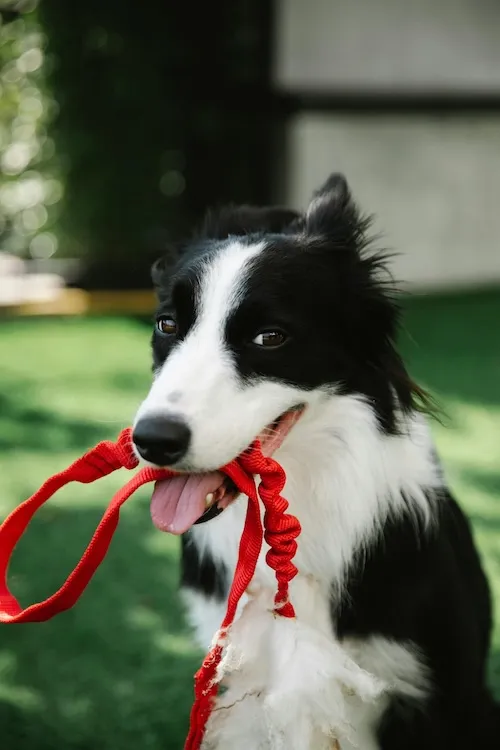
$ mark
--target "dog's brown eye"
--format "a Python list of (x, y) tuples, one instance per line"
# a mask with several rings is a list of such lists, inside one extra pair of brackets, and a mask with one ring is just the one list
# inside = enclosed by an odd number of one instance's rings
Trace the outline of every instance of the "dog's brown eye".
[(176, 322), (173, 318), (169, 317), (162, 317), (157, 320), (156, 326), (159, 332), (165, 335), (175, 335), (177, 332), (177, 326)]
[(271, 348), (275, 348), (281, 346), (287, 340), (287, 336), (284, 332), (276, 330), (270, 330), (268, 331), (264, 331), (258, 334), (253, 340), (254, 344), (260, 347)]

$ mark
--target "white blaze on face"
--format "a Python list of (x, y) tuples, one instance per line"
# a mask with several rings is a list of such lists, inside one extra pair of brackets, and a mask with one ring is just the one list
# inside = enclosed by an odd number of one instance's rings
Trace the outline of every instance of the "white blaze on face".
[[(245, 283), (251, 261), (266, 249), (263, 242), (247, 246), (235, 240), (201, 267), (200, 289), (196, 305), (196, 320), (184, 341), (177, 345), (157, 373), (149, 393), (139, 410), (136, 419), (146, 416), (176, 414), (187, 422), (192, 432), (191, 447), (178, 468), (194, 471), (218, 468), (234, 458), (251, 443), (260, 431), (293, 404), (293, 389), (287, 385), (256, 379), (252, 384), (241, 382), (234, 358), (225, 341), (225, 328), (229, 316), (239, 305), (245, 292)], [(169, 402), (169, 396), (175, 392), (175, 403)]]

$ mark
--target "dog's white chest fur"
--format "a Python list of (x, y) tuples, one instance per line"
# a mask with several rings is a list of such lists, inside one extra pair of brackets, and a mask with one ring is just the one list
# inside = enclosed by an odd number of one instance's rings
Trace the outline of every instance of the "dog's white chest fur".
[[(302, 694), (307, 694), (307, 673), (312, 669), (321, 674), (326, 670), (334, 675), (325, 701), (334, 736), (338, 739), (341, 750), (377, 750), (376, 728), (391, 696), (396, 693), (418, 700), (424, 699), (427, 691), (427, 675), (411, 644), (401, 644), (377, 637), (337, 641), (332, 631), (328, 596), (312, 578), (299, 575), (291, 585), (291, 597), (294, 603), (298, 622), (307, 626), (300, 634), (311, 640), (302, 653), (298, 647), (286, 648), (282, 641), (287, 639), (287, 631), (273, 633), (272, 610), (273, 589), (259, 589), (258, 583), (251, 586), (251, 597), (244, 597), (238, 618), (234, 663), (224, 684), (226, 690), (216, 704), (208, 728), (204, 750), (227, 750), (239, 746), (252, 750), (331, 750), (336, 746), (328, 733), (306, 726), (311, 712), (301, 718)], [(224, 606), (191, 591), (184, 591), (184, 597), (201, 645), (207, 650), (224, 614)], [(271, 702), (283, 699), (278, 716), (278, 728), (270, 732), (268, 723), (274, 720), (265, 703), (270, 692)], [(269, 651), (283, 649), (289, 654), (283, 657), (287, 670), (286, 676), (279, 667), (272, 669)], [(288, 706), (287, 696), (298, 695), (297, 704)], [(311, 699), (316, 702), (313, 684)], [(332, 647), (324, 648), (327, 638)], [(288, 727), (289, 733), (281, 731), (281, 727)], [(325, 695), (322, 690), (317, 702)], [(267, 629), (266, 616), (270, 618)], [(316, 666), (310, 663), (316, 658)], [(317, 638), (319, 648), (315, 650)]]
[[(401, 436), (381, 437), (370, 409), (358, 399), (329, 397), (323, 408), (323, 419), (313, 414), (310, 430), (305, 416), (303, 425), (292, 433), (277, 457), (286, 470), (288, 478), (284, 493), (290, 504), (290, 512), (298, 514), (302, 528), (295, 560), (300, 573), (289, 588), (299, 624), (303, 624), (313, 638), (326, 638), (338, 650), (329, 657), (339, 661), (339, 675), (345, 667), (354, 687), (346, 689), (344, 684), (332, 696), (332, 713), (345, 728), (341, 750), (377, 748), (376, 727), (392, 693), (397, 693), (419, 700), (426, 695), (427, 674), (411, 644), (392, 642), (382, 638), (337, 641), (332, 628), (330, 611), (342, 589), (344, 578), (355, 551), (377, 532), (376, 524), (383, 522), (388, 513), (408, 512), (402, 501), (402, 492), (412, 496), (414, 512), (426, 517), (431, 513), (423, 489), (439, 482), (430, 453), (430, 441), (425, 423), (417, 417), (408, 423), (407, 433)], [(276, 675), (269, 676), (266, 652), (248, 645), (253, 655), (249, 661), (247, 686), (243, 667), (237, 678), (239, 708), (232, 729), (225, 726), (210, 746), (217, 750), (243, 745), (247, 750), (274, 750), (280, 746), (277, 739), (270, 745), (263, 722), (261, 737), (254, 729), (263, 710), (259, 696), (267, 690), (266, 681), (276, 681)], [(200, 552), (208, 549), (212, 558), (225, 564), (232, 574), (235, 567), (246, 507), (245, 499), (241, 498), (216, 519), (192, 529), (193, 540)], [(184, 593), (190, 619), (201, 645), (207, 649), (224, 616), (225, 605), (187, 589)], [(262, 611), (271, 606), (275, 583), (273, 571), (266, 566), (264, 545), (251, 589), (260, 599)], [(312, 742), (310, 750), (328, 750), (333, 743), (319, 734)], [(299, 693), (302, 665), (306, 676), (309, 665), (297, 663), (292, 673)], [(239, 609), (243, 619), (257, 616), (257, 604), (245, 610), (246, 596)], [(365, 675), (371, 675), (383, 688), (379, 692), (364, 684)], [(260, 626), (252, 627), (250, 621), (244, 637), (251, 642)], [(299, 744), (290, 744), (289, 737), (283, 746), (290, 750), (309, 750)], [(249, 746), (248, 734), (252, 726), (256, 745)], [(366, 693), (362, 699), (356, 696), (359, 667), (360, 693)], [(221, 700), (231, 700), (231, 677), (228, 692)], [(307, 441), (300, 437), (306, 430)], [(290, 715), (290, 724), (298, 718)]]

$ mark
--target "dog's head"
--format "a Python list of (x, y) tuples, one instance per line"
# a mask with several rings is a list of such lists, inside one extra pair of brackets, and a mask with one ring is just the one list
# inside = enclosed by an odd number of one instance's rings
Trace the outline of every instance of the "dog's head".
[(393, 344), (397, 326), (397, 307), (388, 289), (384, 255), (369, 249), (369, 220), (359, 214), (342, 175), (332, 175), (314, 196), (305, 214), (279, 208), (232, 207), (208, 216), (199, 235), (153, 266), (153, 278), (159, 301), (153, 341), (154, 377), (150, 392), (139, 409), (133, 434), (139, 454), (152, 464), (171, 466), (183, 472), (211, 472), (236, 457), (259, 436), (269, 453), (279, 447), (303, 410), (319, 409), (329, 394), (361, 394), (373, 408), (384, 431), (396, 430), (396, 411), (412, 407), (413, 391)]

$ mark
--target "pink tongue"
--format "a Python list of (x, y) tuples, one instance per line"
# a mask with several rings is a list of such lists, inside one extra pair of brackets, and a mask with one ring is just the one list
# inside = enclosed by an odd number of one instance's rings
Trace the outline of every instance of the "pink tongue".
[(205, 499), (208, 494), (217, 490), (224, 481), (224, 477), (219, 471), (205, 474), (180, 475), (156, 482), (151, 501), (151, 516), (154, 524), (158, 529), (175, 534), (181, 534), (188, 530), (203, 514), (206, 510)]

